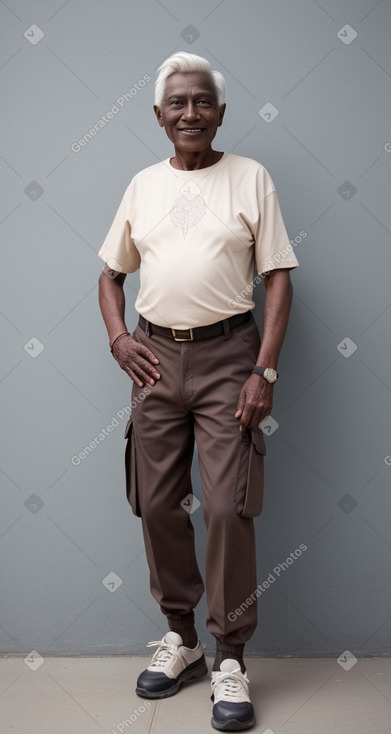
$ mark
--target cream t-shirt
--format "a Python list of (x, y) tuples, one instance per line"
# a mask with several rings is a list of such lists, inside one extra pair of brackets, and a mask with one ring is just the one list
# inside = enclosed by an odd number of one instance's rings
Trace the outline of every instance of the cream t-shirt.
[(189, 171), (175, 169), (168, 158), (137, 173), (126, 190), (111, 227), (98, 254), (113, 270), (129, 274), (140, 268), (140, 287), (134, 308), (153, 324), (180, 329), (206, 325), (254, 308), (253, 288), (262, 282), (261, 275), (277, 268), (295, 268), (298, 263), (284, 225), (275, 188), (267, 170), (257, 161), (225, 152), (218, 162), (208, 167)]

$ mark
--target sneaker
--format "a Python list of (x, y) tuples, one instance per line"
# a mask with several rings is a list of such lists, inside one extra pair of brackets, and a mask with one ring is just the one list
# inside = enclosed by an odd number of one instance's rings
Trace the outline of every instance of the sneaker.
[(155, 699), (168, 697), (174, 695), (183, 683), (197, 679), (207, 674), (208, 671), (200, 640), (194, 649), (185, 647), (180, 635), (170, 630), (161, 641), (153, 641), (148, 643), (147, 647), (158, 646), (147, 669), (140, 674), (137, 681), (136, 693), (141, 697)]
[(219, 730), (226, 731), (240, 731), (248, 729), (253, 726), (255, 722), (254, 711), (249, 696), (249, 681), (246, 675), (242, 673), (238, 661), (231, 659), (226, 659), (221, 662), (220, 671), (212, 672), (212, 678), (211, 682), (212, 692), (211, 698), (214, 703), (212, 715), (212, 727)]

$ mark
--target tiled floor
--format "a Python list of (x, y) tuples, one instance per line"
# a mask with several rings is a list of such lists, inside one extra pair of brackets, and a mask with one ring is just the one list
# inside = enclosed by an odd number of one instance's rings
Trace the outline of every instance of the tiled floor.
[[(21, 657), (0, 657), (0, 731), (21, 734), (118, 734), (131, 731), (135, 734), (203, 734), (213, 731), (210, 724), (211, 709), (209, 677), (182, 687), (178, 694), (168, 699), (155, 702), (145, 702), (134, 693), (135, 679), (151, 658), (119, 656), (115, 657), (47, 657), (37, 670), (30, 669)], [(251, 731), (263, 734), (391, 734), (391, 658), (360, 658), (349, 671), (342, 668), (335, 659), (278, 658), (248, 658), (246, 661), (257, 722)]]

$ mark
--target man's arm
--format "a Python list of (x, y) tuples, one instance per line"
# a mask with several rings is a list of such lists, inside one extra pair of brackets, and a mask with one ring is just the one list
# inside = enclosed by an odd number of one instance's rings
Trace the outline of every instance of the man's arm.
[[(278, 360), (284, 339), (288, 323), (292, 300), (293, 290), (288, 269), (276, 269), (264, 277), (266, 292), (264, 305), (262, 341), (256, 364), (259, 366), (277, 369)], [(273, 401), (273, 392), (274, 384), (269, 384), (264, 377), (253, 373), (245, 383), (240, 393), (237, 410), (235, 417), (240, 418), (240, 430), (244, 430), (249, 427), (255, 427), (271, 413)]]
[[(113, 272), (106, 265), (99, 278), (99, 303), (102, 315), (107, 329), (110, 346), (120, 335), (128, 333), (124, 318), (125, 312), (125, 298), (123, 286), (127, 274), (118, 273), (112, 278)], [(154, 366), (159, 363), (158, 358), (146, 347), (137, 342), (129, 333), (118, 339), (113, 347), (113, 355), (120, 366), (139, 387), (143, 387), (145, 383), (154, 385), (156, 380), (161, 376)], [(107, 275), (106, 269), (111, 275)]]

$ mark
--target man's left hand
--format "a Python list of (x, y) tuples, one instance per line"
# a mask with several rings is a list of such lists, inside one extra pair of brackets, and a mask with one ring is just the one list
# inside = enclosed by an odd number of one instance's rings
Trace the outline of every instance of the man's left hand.
[(243, 431), (249, 428), (258, 426), (271, 413), (273, 401), (273, 384), (271, 384), (260, 375), (252, 374), (246, 381), (241, 390), (235, 415), (236, 418), (240, 418), (240, 430)]

